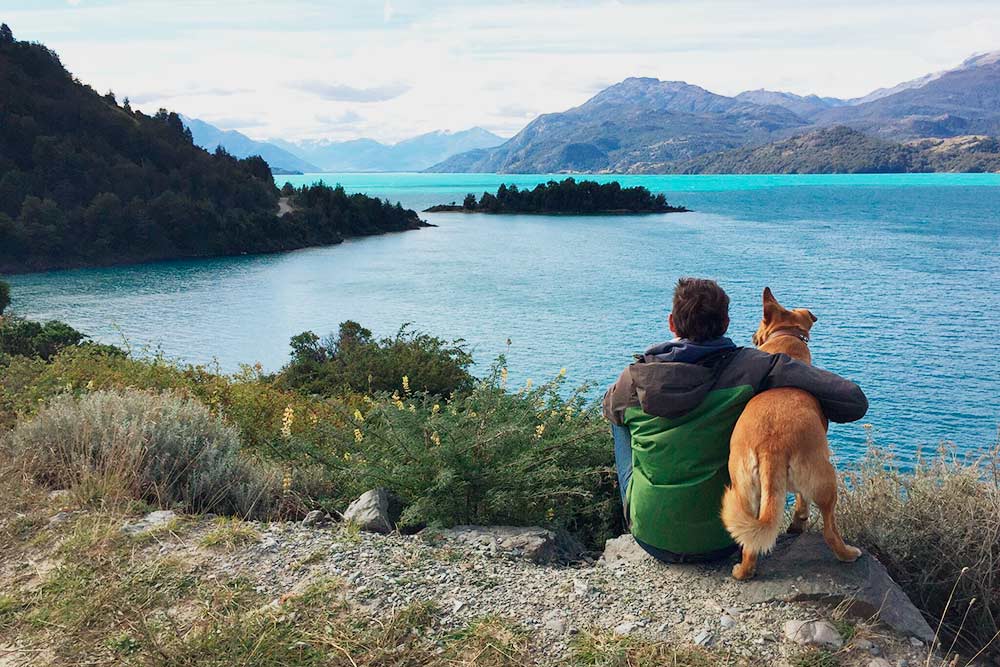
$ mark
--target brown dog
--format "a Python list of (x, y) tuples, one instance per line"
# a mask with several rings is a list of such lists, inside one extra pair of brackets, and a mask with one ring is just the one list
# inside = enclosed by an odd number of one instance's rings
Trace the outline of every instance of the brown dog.
[[(837, 499), (837, 480), (826, 438), (828, 422), (815, 398), (803, 390), (791, 388), (774, 388), (761, 393), (750, 400), (736, 424), (731, 439), (729, 466), (731, 482), (723, 497), (721, 520), (734, 539), (742, 548), (742, 561), (733, 567), (733, 576), (740, 581), (754, 576), (758, 554), (768, 553), (775, 545), (784, 511), (786, 492), (796, 493), (793, 519), (788, 531), (794, 533), (802, 532), (808, 519), (810, 500), (818, 506), (822, 514), (824, 538), (838, 559), (848, 562), (857, 560), (861, 550), (845, 544), (836, 526), (834, 512)], [(777, 302), (768, 287), (763, 292), (763, 318), (752, 342), (760, 349), (772, 354), (783, 353), (806, 363), (812, 363), (808, 347), (809, 332), (817, 318), (807, 309), (786, 310)]]

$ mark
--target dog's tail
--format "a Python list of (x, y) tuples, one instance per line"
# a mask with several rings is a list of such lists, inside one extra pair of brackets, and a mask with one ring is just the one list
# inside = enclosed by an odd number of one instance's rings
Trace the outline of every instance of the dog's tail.
[(733, 485), (727, 487), (723, 498), (721, 515), (723, 523), (735, 541), (744, 549), (756, 554), (767, 553), (773, 548), (777, 540), (784, 511), (787, 483), (787, 465), (763, 459), (759, 461), (760, 507), (753, 507), (749, 499), (743, 497)]

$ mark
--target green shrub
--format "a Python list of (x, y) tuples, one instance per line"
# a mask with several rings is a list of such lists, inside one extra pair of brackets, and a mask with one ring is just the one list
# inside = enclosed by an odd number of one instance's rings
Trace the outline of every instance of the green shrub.
[(63, 349), (80, 345), (85, 345), (100, 349), (109, 354), (122, 354), (121, 350), (113, 346), (96, 344), (88, 341), (86, 336), (65, 323), (58, 321), (50, 321), (42, 323), (14, 316), (6, 316), (0, 323), (0, 356), (22, 356), (49, 360)]
[(328, 450), (343, 452), (331, 465), (341, 468), (340, 491), (350, 496), (381, 485), (399, 494), (406, 503), (401, 523), (408, 526), (474, 524), (542, 525), (565, 529), (592, 547), (620, 531), (620, 504), (615, 485), (612, 449), (606, 424), (595, 407), (586, 402), (581, 390), (564, 399), (560, 392), (561, 377), (553, 382), (509, 393), (504, 386), (506, 374), (501, 363), (468, 393), (445, 400), (424, 392), (383, 394), (368, 399), (364, 408), (344, 417), (348, 427), (331, 429)]
[(443, 396), (468, 390), (473, 385), (473, 378), (468, 370), (473, 361), (462, 340), (448, 342), (427, 334), (411, 331), (404, 325), (393, 338), (375, 339), (371, 331), (350, 320), (341, 324), (337, 338), (330, 337), (323, 341), (313, 332), (305, 332), (291, 338), (293, 360), (283, 369), (280, 378), (282, 384), (309, 394), (332, 396), (345, 392), (366, 393), (404, 390), (402, 377), (407, 376), (409, 388)]
[(942, 634), (950, 640), (943, 642), (946, 649), (954, 639), (957, 647), (974, 653), (992, 641), (989, 652), (1000, 654), (996, 639), (1000, 628), (1000, 517), (1000, 448), (980, 459), (962, 458), (943, 448), (932, 458), (920, 457), (914, 469), (902, 469), (890, 455), (872, 448), (865, 460), (846, 476), (837, 510), (845, 535), (874, 553), (920, 609), (934, 628), (943, 617)]
[(93, 392), (75, 400), (72, 396), (58, 396), (34, 418), (19, 423), (7, 440), (13, 458), (37, 481), (52, 488), (68, 488), (87, 491), (94, 497), (140, 499), (165, 507), (180, 505), (188, 511), (261, 516), (274, 509), (281, 496), (281, 476), (266, 471), (239, 455), (239, 433), (199, 403), (171, 393), (158, 394), (134, 390)]

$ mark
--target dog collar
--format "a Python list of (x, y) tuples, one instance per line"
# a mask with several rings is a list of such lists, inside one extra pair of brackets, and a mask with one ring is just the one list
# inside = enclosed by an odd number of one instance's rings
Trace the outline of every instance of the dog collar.
[(774, 331), (767, 336), (764, 342), (765, 343), (771, 340), (771, 339), (783, 336), (792, 336), (797, 338), (808, 345), (810, 338), (808, 334), (805, 330), (794, 326), (794, 328), (783, 328)]

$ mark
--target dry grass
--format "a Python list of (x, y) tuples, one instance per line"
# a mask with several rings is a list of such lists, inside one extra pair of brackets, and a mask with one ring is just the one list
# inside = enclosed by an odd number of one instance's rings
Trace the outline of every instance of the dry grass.
[(619, 636), (606, 632), (583, 633), (574, 643), (565, 664), (582, 667), (645, 667), (649, 665), (668, 665), (672, 667), (718, 667), (722, 665), (729, 667), (749, 667), (752, 663), (746, 659), (721, 650), (707, 649), (694, 646), (683, 646), (661, 641), (650, 641), (628, 636)]
[(200, 542), (201, 546), (212, 548), (220, 548), (228, 551), (232, 551), (240, 547), (261, 541), (261, 534), (252, 526), (237, 518), (227, 517), (220, 517), (215, 520), (213, 529), (204, 535)]
[(248, 516), (269, 514), (281, 500), (281, 477), (254, 464), (240, 454), (239, 434), (201, 404), (176, 394), (126, 390), (93, 392), (78, 399), (66, 395), (55, 398), (32, 419), (20, 422), (6, 439), (7, 457), (30, 478), (49, 488), (68, 489), (83, 504), (120, 507), (137, 499), (162, 507), (180, 506), (190, 511)]
[(875, 554), (935, 627), (939, 624), (943, 651), (960, 650), (967, 656), (984, 649), (987, 654), (1000, 655), (1000, 539), (1000, 449), (978, 458), (962, 457), (944, 447), (930, 457), (920, 457), (914, 469), (902, 469), (888, 453), (872, 449), (861, 465), (846, 475), (837, 511), (845, 534)]

